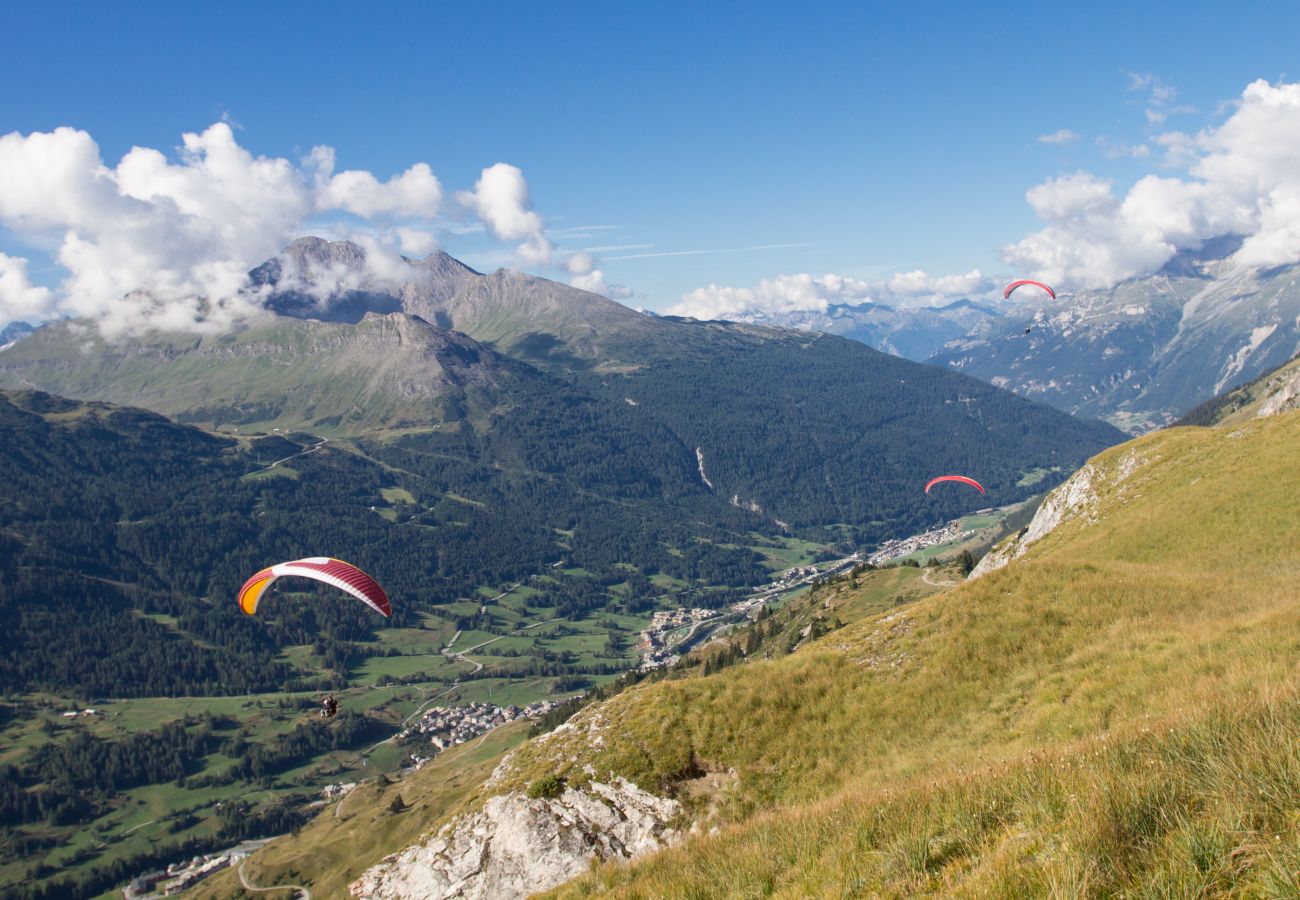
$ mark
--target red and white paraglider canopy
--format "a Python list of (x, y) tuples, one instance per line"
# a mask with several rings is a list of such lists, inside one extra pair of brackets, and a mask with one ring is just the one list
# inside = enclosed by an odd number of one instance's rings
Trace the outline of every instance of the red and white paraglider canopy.
[(248, 615), (254, 614), (261, 598), (270, 584), (280, 577), (289, 576), (304, 577), (331, 585), (351, 595), (386, 617), (391, 615), (390, 601), (381, 586), (370, 576), (355, 566), (337, 559), (325, 557), (314, 557), (276, 564), (260, 571), (247, 580), (238, 593), (238, 601), (241, 609)]

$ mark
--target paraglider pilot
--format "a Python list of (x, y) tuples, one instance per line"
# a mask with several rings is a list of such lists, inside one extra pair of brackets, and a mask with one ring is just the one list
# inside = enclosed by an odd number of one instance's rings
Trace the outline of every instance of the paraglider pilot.
[(333, 695), (329, 695), (324, 699), (321, 714), (323, 718), (331, 719), (337, 714), (338, 708), (338, 701)]

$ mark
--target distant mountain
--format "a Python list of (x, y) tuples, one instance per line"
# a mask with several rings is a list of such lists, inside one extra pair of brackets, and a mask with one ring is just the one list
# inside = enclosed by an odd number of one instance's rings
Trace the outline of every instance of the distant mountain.
[[(598, 440), (674, 472), (636, 485), (619, 475), (620, 489), (658, 495), (685, 470), (694, 491), (744, 510), (765, 530), (851, 525), (850, 537), (865, 542), (927, 524), (981, 504), (1019, 501), (1057, 480), (1088, 455), (1122, 437), (1107, 425), (1082, 422), (956, 373), (914, 363), (832, 336), (759, 326), (644, 316), (598, 295), (512, 271), (480, 274), (439, 252), (383, 280), (369, 276), (359, 247), (306, 238), (251, 274), (253, 283), (269, 290), (272, 313), (241, 331), (223, 336), (153, 334), (109, 344), (87, 339), (67, 323), (48, 326), (0, 356), (0, 385), (145, 406), (186, 422), (256, 429), (271, 426), (355, 437), (437, 429), (475, 436), (466, 452), (477, 461), (559, 473), (579, 464), (566, 445)], [(937, 471), (976, 472), (991, 492), (987, 499), (949, 493), (918, 502), (915, 490)]]
[(1291, 358), (1300, 348), (1300, 265), (1257, 269), (1235, 266), (1227, 259), (1239, 243), (1235, 238), (1209, 242), (1201, 251), (1182, 251), (1156, 275), (1124, 282), (1109, 290), (1075, 293), (1025, 307), (1006, 318), (1000, 328), (955, 339), (931, 360), (1076, 414), (1104, 418), (1134, 433), (1167, 424), (1205, 398), (1251, 379)]
[(0, 329), (0, 350), (4, 350), (18, 341), (35, 331), (35, 327), (25, 322), (14, 322)]
[(401, 313), (366, 312), (354, 323), (271, 316), (229, 335), (152, 334), (111, 344), (69, 322), (52, 322), (0, 357), (0, 381), (11, 386), (47, 390), (67, 396), (141, 406), (186, 421), (213, 425), (263, 423), (282, 427), (335, 428), (351, 431), (380, 427), (429, 426), (491, 409), (535, 387), (540, 375), (458, 332), (435, 328), (421, 319)]
[(999, 321), (1004, 315), (999, 310), (963, 299), (941, 307), (906, 309), (875, 303), (830, 305), (825, 311), (803, 311), (788, 313), (754, 313), (735, 317), (735, 321), (772, 325), (807, 331), (817, 331), (853, 339), (879, 350), (920, 362), (940, 351), (948, 342), (966, 335), (973, 330)]

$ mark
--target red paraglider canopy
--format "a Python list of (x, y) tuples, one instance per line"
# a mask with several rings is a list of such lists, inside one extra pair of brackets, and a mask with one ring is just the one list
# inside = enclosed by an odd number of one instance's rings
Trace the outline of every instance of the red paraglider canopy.
[(985, 494), (985, 489), (980, 483), (973, 479), (965, 476), (957, 475), (943, 475), (932, 479), (927, 483), (924, 490), (928, 494), (934, 485), (941, 482), (951, 481), (963, 483), (971, 486), (977, 489), (981, 494)]
[(392, 615), (390, 601), (383, 589), (373, 578), (355, 566), (337, 559), (326, 557), (313, 557), (273, 565), (258, 572), (248, 579), (239, 591), (238, 600), (241, 609), (248, 615), (253, 615), (262, 596), (273, 581), (282, 576), (304, 577), (331, 585), (351, 595), (385, 617)]
[(1009, 298), (1010, 294), (1018, 288), (1022, 286), (1030, 285), (1038, 287), (1045, 291), (1054, 299), (1056, 299), (1056, 295), (1053, 289), (1048, 284), (1033, 280), (1017, 280), (1006, 286), (1004, 290), (1004, 299)]

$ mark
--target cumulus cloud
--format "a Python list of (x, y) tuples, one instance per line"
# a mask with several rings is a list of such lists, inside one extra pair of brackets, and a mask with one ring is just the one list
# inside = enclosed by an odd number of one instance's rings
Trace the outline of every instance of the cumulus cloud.
[[(941, 302), (959, 296), (970, 296), (987, 293), (997, 285), (977, 268), (963, 275), (931, 276), (921, 270), (896, 274), (887, 282), (885, 294), (896, 304), (900, 298), (920, 298), (926, 301)], [(930, 302), (923, 305), (934, 305)]]
[[(229, 124), (222, 121), (201, 132), (185, 134), (174, 159), (155, 149), (135, 146), (113, 167), (105, 163), (91, 135), (67, 126), (48, 133), (0, 135), (0, 223), (33, 243), (51, 246), (53, 259), (68, 273), (56, 291), (32, 287), (13, 258), (5, 257), (0, 318), (75, 316), (97, 319), (107, 335), (150, 328), (220, 330), (260, 309), (259, 298), (248, 291), (246, 272), (301, 234), (306, 217), (343, 214), (386, 222), (433, 219), (443, 192), (429, 165), (420, 162), (385, 182), (362, 170), (333, 173), (334, 152), (318, 146), (303, 163), (254, 155), (239, 145)], [(398, 229), (396, 239), (405, 247), (430, 245), (415, 229)], [(377, 265), (394, 254), (377, 247), (366, 256)]]
[(402, 254), (415, 258), (423, 258), (438, 249), (438, 241), (436, 235), (428, 231), (407, 227), (398, 227), (392, 230)]
[(579, 251), (571, 254), (565, 264), (567, 269), (572, 275), (579, 276), (587, 275), (595, 269), (596, 264), (595, 259), (589, 252), (583, 251)]
[[(1103, 287), (1156, 270), (1182, 248), (1196, 248), (1206, 239), (1230, 233), (1246, 238), (1234, 261), (1244, 265), (1278, 265), (1300, 261), (1300, 166), (1296, 165), (1295, 147), (1300, 146), (1300, 84), (1273, 84), (1259, 79), (1245, 89), (1234, 111), (1223, 123), (1192, 135), (1173, 132), (1159, 136), (1155, 142), (1166, 150), (1166, 165), (1187, 170), (1179, 178), (1147, 175), (1120, 197), (1113, 183), (1084, 171), (1049, 180), (1029, 190), (1025, 198), (1047, 226), (1004, 249), (1004, 257), (1020, 270), (1073, 287)], [(1177, 94), (1142, 75), (1133, 83), (1150, 91), (1153, 99), (1169, 106)]]
[(31, 284), (27, 271), (27, 258), (13, 257), (0, 253), (0, 323), (25, 320), (41, 321), (49, 316), (54, 308), (54, 295), (48, 288)]
[(458, 199), (473, 211), (494, 235), (503, 241), (522, 241), (516, 249), (520, 259), (528, 264), (543, 265), (550, 263), (554, 246), (546, 235), (542, 218), (534, 211), (529, 187), (520, 168), (505, 163), (498, 163), (483, 170), (473, 190), (459, 193)]
[(1050, 144), (1066, 144), (1076, 142), (1082, 137), (1078, 133), (1068, 129), (1061, 129), (1055, 132), (1038, 136), (1037, 141), (1041, 143)]
[[(369, 171), (351, 170), (324, 177), (318, 174), (317, 207), (323, 210), (341, 209), (367, 219), (378, 216), (436, 218), (442, 198), (442, 186), (427, 163), (418, 163), (401, 174), (382, 183)], [(321, 150), (327, 150), (332, 169), (333, 153), (326, 148), (319, 148), (313, 153), (318, 157), (326, 155)]]
[(576, 275), (570, 279), (570, 284), (579, 289), (602, 295), (610, 299), (621, 301), (631, 299), (636, 294), (627, 285), (607, 282), (602, 271), (598, 269), (593, 269), (583, 274)]

